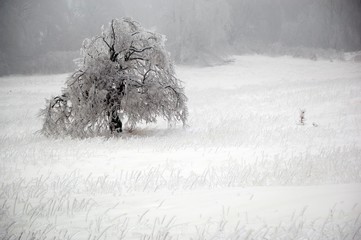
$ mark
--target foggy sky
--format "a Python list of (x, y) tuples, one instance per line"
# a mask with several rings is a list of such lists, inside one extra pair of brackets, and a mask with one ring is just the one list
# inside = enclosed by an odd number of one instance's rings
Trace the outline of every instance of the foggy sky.
[[(56, 71), (57, 67), (66, 70), (72, 67), (71, 59), (75, 57), (84, 39), (95, 36), (100, 33), (100, 28), (114, 18), (131, 17), (147, 28), (161, 33), (167, 36), (167, 47), (175, 61), (189, 64), (216, 61), (230, 54), (237, 54), (247, 51), (263, 52), (271, 46), (294, 47), (301, 47), (313, 49), (332, 49), (340, 51), (354, 51), (361, 50), (361, 0), (257, 0), (153, 0), (149, 1), (139, 0), (106, 0), (102, 1), (92, 0), (0, 0), (0, 75), (25, 71), (34, 70), (43, 63), (45, 70)], [(50, 61), (54, 66), (48, 66)]]

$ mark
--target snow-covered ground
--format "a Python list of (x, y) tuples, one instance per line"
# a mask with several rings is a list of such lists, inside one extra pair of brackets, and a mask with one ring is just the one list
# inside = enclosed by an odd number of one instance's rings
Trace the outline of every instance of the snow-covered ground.
[[(67, 75), (35, 76), (16, 76), (0, 78), (0, 239), (232, 239), (361, 239), (361, 64), (352, 62), (311, 61), (287, 57), (273, 58), (258, 56), (241, 56), (228, 65), (203, 68), (177, 67), (178, 75), (184, 82), (189, 100), (189, 126), (184, 129), (180, 126), (169, 127), (166, 122), (160, 121), (156, 124), (140, 126), (132, 133), (126, 132), (121, 138), (103, 139), (49, 139), (37, 133), (42, 123), (37, 114), (44, 105), (44, 99), (60, 93)], [(305, 110), (305, 125), (300, 124), (300, 110)]]

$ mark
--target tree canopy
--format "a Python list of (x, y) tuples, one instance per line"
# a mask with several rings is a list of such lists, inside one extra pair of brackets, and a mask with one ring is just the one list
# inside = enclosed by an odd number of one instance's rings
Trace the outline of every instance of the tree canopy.
[(114, 18), (107, 27), (102, 29), (101, 35), (84, 40), (81, 52), (81, 57), (78, 62), (79, 68), (67, 81), (66, 86), (62, 94), (47, 101), (46, 107), (42, 112), (44, 123), (42, 131), (45, 135), (81, 137), (111, 135), (122, 131), (122, 122), (126, 121), (130, 129), (134, 128), (137, 123), (143, 122), (147, 123), (156, 122), (157, 117), (162, 117), (168, 121), (180, 121), (185, 125), (188, 114), (186, 103), (187, 99), (184, 93), (184, 89), (179, 79), (175, 77), (173, 65), (169, 54), (165, 49), (165, 36), (146, 30), (138, 23), (127, 17), (120, 20)]

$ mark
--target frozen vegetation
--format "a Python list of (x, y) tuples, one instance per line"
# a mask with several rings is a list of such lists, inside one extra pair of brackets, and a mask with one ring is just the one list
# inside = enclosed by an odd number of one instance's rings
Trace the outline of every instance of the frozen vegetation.
[(82, 57), (78, 61), (78, 69), (69, 77), (61, 94), (47, 101), (45, 108), (42, 112), (44, 123), (41, 133), (48, 136), (67, 136), (77, 137), (112, 136), (122, 132), (124, 119), (129, 127), (133, 130), (138, 122), (143, 122), (147, 123), (156, 122), (158, 117), (165, 119), (169, 122), (181, 121), (185, 126), (188, 113), (186, 104), (187, 98), (184, 93), (181, 81), (175, 77), (174, 66), (169, 54), (165, 48), (165, 36), (145, 30), (140, 24), (127, 17), (121, 19), (113, 19), (107, 28), (102, 30), (101, 35), (93, 38), (84, 40), (81, 50)]
[(241, 56), (228, 65), (201, 68), (180, 66), (176, 67), (177, 77), (184, 81), (189, 110), (188, 127), (170, 126), (164, 121), (148, 125), (139, 125), (131, 133), (125, 128), (120, 138), (63, 139), (48, 138), (38, 133), (42, 126), (42, 120), (37, 116), (47, 97), (59, 94), (68, 75), (0, 77), (0, 239), (89, 239), (93, 240), (118, 239), (338, 239), (361, 240), (361, 63), (346, 61), (312, 61), (285, 57)]

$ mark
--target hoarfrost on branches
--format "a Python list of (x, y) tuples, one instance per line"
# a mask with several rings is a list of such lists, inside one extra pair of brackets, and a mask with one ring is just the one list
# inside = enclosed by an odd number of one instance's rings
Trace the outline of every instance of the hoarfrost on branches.
[(138, 123), (143, 122), (147, 123), (156, 122), (158, 116), (170, 121), (180, 121), (185, 125), (188, 113), (186, 104), (187, 100), (181, 81), (175, 77), (173, 65), (169, 54), (165, 49), (165, 37), (159, 34), (148, 31), (141, 27), (140, 24), (128, 18), (120, 19), (113, 19), (106, 29), (103, 26), (101, 35), (93, 38), (84, 40), (81, 50), (81, 57), (78, 61), (79, 68), (67, 81), (62, 94), (47, 101), (46, 107), (42, 112), (44, 119), (42, 133), (46, 135), (61, 136), (69, 135), (73, 137), (86, 137), (104, 135), (109, 135), (121, 132), (125, 121), (131, 129)]

